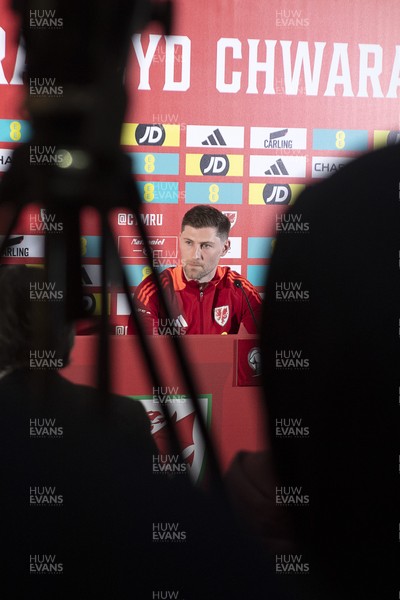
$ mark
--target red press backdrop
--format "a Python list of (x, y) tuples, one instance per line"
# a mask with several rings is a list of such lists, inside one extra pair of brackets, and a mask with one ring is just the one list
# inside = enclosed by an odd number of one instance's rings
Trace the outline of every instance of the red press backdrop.
[[(400, 3), (395, 0), (337, 0), (327, 3), (310, 0), (205, 0), (198, 2), (175, 0), (176, 15), (173, 35), (166, 39), (155, 26), (132, 38), (131, 57), (125, 74), (130, 97), (121, 138), (124, 152), (130, 153), (143, 202), (143, 213), (160, 268), (177, 263), (177, 236), (180, 219), (186, 210), (198, 203), (212, 204), (227, 212), (232, 223), (232, 249), (225, 262), (247, 277), (262, 291), (280, 215), (303, 187), (333, 173), (354, 156), (378, 146), (396, 142), (399, 133), (400, 43)], [(24, 91), (21, 72), (25, 55), (16, 38), (16, 21), (3, 0), (0, 10), (0, 173), (9, 167), (13, 148), (27, 138), (29, 131), (21, 105)], [(111, 219), (132, 289), (149, 273), (131, 213), (121, 209)], [(24, 215), (14, 233), (24, 237), (3, 260), (35, 264), (43, 262), (43, 231), (49, 224), (42, 207), (32, 207)], [(99, 256), (100, 248), (95, 215), (88, 213), (84, 220), (82, 245), (83, 277), (88, 289), (87, 303), (94, 312), (98, 312)], [(125, 334), (128, 315), (127, 303), (118, 290), (111, 290), (110, 311), (115, 334)]]

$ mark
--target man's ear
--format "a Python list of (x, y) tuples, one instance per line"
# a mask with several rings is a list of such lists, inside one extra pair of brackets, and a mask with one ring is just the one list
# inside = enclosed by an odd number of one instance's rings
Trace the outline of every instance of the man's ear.
[(231, 244), (229, 239), (228, 239), (224, 242), (223, 247), (223, 249), (220, 256), (222, 257), (225, 256), (230, 249), (231, 248)]

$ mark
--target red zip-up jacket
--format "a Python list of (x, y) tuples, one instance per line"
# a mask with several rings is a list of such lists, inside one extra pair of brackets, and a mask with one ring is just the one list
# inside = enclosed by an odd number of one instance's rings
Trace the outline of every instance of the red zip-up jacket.
[[(244, 294), (247, 295), (258, 325), (261, 317), (261, 300), (260, 296), (252, 284), (246, 279), (228, 267), (218, 267), (212, 280), (206, 284), (202, 291), (197, 281), (186, 279), (182, 266), (177, 267), (165, 269), (160, 275), (161, 280), (170, 308), (172, 320), (168, 321), (161, 309), (154, 279), (152, 275), (144, 279), (136, 289), (135, 298), (137, 309), (141, 316), (147, 334), (162, 335), (204, 334), (236, 334), (242, 322), (248, 333), (257, 333), (257, 328), (246, 301)], [(134, 333), (134, 323), (131, 315), (128, 325), (128, 334)], [(240, 282), (241, 288), (234, 285), (235, 280)]]

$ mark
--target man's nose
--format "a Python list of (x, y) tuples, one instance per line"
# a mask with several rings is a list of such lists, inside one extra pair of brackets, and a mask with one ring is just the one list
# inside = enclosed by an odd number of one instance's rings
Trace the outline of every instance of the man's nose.
[(192, 254), (195, 259), (197, 259), (201, 258), (201, 249), (200, 245), (193, 245), (193, 252)]

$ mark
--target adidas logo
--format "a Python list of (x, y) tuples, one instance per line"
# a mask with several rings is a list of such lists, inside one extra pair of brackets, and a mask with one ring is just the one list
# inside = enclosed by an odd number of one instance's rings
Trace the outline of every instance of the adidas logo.
[(271, 165), (269, 169), (264, 173), (267, 175), (289, 175), (289, 173), (286, 168), (282, 160), (283, 159), (278, 159), (275, 164)]
[(186, 321), (182, 315), (180, 315), (175, 319), (174, 320), (174, 327), (188, 328), (188, 325)]
[(207, 137), (203, 142), (202, 140), (202, 145), (221, 146), (225, 146), (227, 145), (219, 129), (215, 129), (212, 134)]

